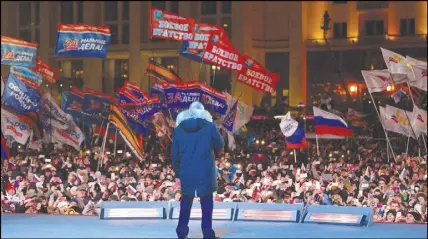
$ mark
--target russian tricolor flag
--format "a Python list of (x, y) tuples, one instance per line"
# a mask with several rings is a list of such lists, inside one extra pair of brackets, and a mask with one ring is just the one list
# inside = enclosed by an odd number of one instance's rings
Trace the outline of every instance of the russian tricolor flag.
[(315, 131), (317, 135), (322, 135), (327, 134), (341, 136), (352, 136), (352, 130), (344, 120), (340, 117), (334, 114), (320, 109), (321, 108), (313, 107), (314, 113), (315, 127)]
[(1, 135), (1, 158), (4, 159), (8, 159), (10, 158), (10, 154), (8, 149), (6, 141), (2, 133)]
[(302, 128), (298, 123), (298, 122), (291, 118), (291, 115), (289, 111), (288, 113), (281, 121), (280, 125), (281, 131), (284, 135), (286, 137), (285, 142), (286, 140), (286, 148), (289, 149), (294, 149), (305, 148), (307, 145), (306, 141), (305, 134)]
[(296, 130), (291, 136), (286, 138), (286, 148), (289, 149), (295, 149), (306, 148), (307, 144), (306, 141), (305, 134), (302, 128), (299, 126)]

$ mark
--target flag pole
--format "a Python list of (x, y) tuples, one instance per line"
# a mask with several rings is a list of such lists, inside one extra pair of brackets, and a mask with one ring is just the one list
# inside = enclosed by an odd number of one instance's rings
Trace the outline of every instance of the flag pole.
[(114, 158), (116, 158), (116, 150), (117, 140), (117, 136), (118, 130), (116, 126), (115, 134), (114, 149)]
[(319, 148), (318, 137), (316, 133), (316, 142), (317, 150), (317, 154), (319, 154)]
[(409, 147), (410, 138), (408, 135), (407, 139), (406, 152), (406, 157), (408, 157), (408, 153)]
[(297, 161), (296, 150), (294, 149), (293, 148), (294, 152), (295, 163), (297, 163)]
[[(106, 141), (109, 127), (110, 126), (110, 122), (108, 122), (106, 127), (106, 131), (104, 136), (101, 150), (101, 160), (99, 162), (99, 166), (102, 166), (102, 162), (104, 158), (104, 154)], [(98, 167), (97, 172), (99, 169)]]
[(425, 154), (428, 154), (427, 146), (426, 143), (425, 138), (422, 134), (421, 136), (423, 141), (423, 143), (425, 147), (425, 151), (426, 149)]
[(388, 144), (387, 146), (387, 154), (388, 164), (390, 161), (390, 154)]
[(384, 126), (384, 123), (375, 102), (371, 92), (369, 91), (370, 96), (374, 106), (376, 112), (378, 116), (381, 123), (382, 127), (384, 131), (385, 136), (387, 141), (387, 146), (388, 148), (388, 144), (391, 149), (392, 154), (394, 159), (395, 159), (395, 154), (394, 152), (391, 144), (386, 130)]

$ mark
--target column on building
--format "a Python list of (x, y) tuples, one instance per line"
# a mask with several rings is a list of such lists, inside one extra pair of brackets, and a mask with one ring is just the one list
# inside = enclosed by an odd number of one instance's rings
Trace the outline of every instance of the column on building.
[(144, 91), (149, 92), (149, 91), (151, 87), (151, 83), (148, 76), (145, 73), (148, 67), (148, 64), (151, 57), (151, 53), (149, 51), (145, 51), (141, 54), (140, 69), (142, 79), (140, 83), (140, 88)]
[[(253, 89), (253, 97), (252, 104), (255, 105), (259, 106), (265, 93), (259, 90), (255, 89)], [(261, 64), (262, 65), (266, 67), (265, 58), (265, 52), (263, 51), (259, 51), (259, 52), (255, 54), (255, 60)]]
[(142, 78), (141, 63), (142, 59), (141, 54), (141, 20), (140, 14), (141, 6), (141, 2), (137, 1), (132, 1), (129, 3), (130, 7), (130, 27), (129, 54), (129, 63), (130, 81), (140, 86), (141, 86), (142, 82)]
[(39, 11), (41, 12), (39, 13), (40, 19), (40, 35), (39, 33), (40, 38), (39, 45), (37, 51), (37, 55), (43, 60), (47, 62), (48, 62), (49, 54), (50, 38), (49, 40), (50, 33), (49, 35), (50, 25), (50, 5), (51, 3), (47, 1), (41, 1), (39, 2), (40, 6)]
[(290, 71), (289, 80), (289, 104), (292, 106), (297, 106), (299, 102), (306, 103), (306, 92), (307, 88), (306, 75), (306, 50), (305, 35), (304, 35), (306, 28), (305, 9), (306, 7), (305, 2), (290, 2), (290, 9), (294, 9), (290, 13), (290, 27), (289, 42), (290, 54), (289, 67)]
[[(103, 91), (102, 59), (96, 58), (84, 58), (83, 61), (84, 78), (83, 76), (84, 87), (90, 88), (99, 91)], [(90, 25), (98, 25), (101, 19), (97, 19), (100, 14), (93, 14), (98, 11), (101, 11), (100, 6), (100, 2), (88, 1), (83, 1), (83, 10), (84, 8), (83, 15), (84, 23)]]
[(63, 71), (63, 76), (67, 78), (71, 78), (72, 65), (71, 61), (67, 60), (65, 60), (61, 62), (61, 67)]
[(104, 93), (111, 94), (109, 95), (114, 95), (115, 93), (115, 65), (115, 59), (107, 59), (103, 61), (102, 64), (104, 64), (104, 72), (102, 72), (104, 83), (103, 88), (104, 86)]
[[(240, 54), (251, 55), (252, 43), (252, 31), (251, 27), (252, 15), (251, 2), (232, 1), (232, 43), (237, 50)], [(253, 105), (253, 88), (242, 83), (236, 82), (237, 73), (233, 71), (232, 74), (232, 94), (237, 97), (241, 95), (240, 100), (249, 105)]]
[[(199, 79), (199, 74), (198, 76), (199, 71), (200, 63), (181, 56), (179, 58), (178, 66), (179, 68), (178, 73), (179, 71), (179, 76), (185, 81), (194, 81), (192, 80), (198, 81)], [(192, 15), (192, 6), (195, 2), (187, 1), (180, 1), (179, 8), (179, 15), (181, 16), (194, 18), (196, 17)]]
[[(18, 2), (6, 1), (1, 1), (1, 14), (2, 18), (1, 25), (1, 35), (3, 35), (11, 37), (17, 37), (17, 32), (18, 28), (16, 18), (17, 20), (17, 17), (15, 13), (18, 12), (18, 6), (19, 6)], [(9, 74), (10, 67), (6, 65), (1, 65), (1, 76), (5, 77)]]

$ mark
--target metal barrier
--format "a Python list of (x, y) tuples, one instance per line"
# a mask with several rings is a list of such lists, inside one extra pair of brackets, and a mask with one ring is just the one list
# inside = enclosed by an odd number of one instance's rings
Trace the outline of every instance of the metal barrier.
[[(323, 205), (319, 206), (313, 205), (304, 206), (303, 204), (286, 204), (264, 203), (246, 203), (242, 202), (236, 203), (222, 203), (214, 202), (213, 220), (246, 221), (290, 222), (335, 224), (361, 226), (363, 225), (370, 226), (373, 224), (373, 212), (372, 208), (368, 207), (327, 206)], [(180, 202), (129, 202), (105, 201), (101, 204), (100, 219), (162, 219), (170, 220), (179, 218), (180, 206)], [(199, 202), (193, 202), (190, 219), (201, 219), (202, 215), (201, 206)]]

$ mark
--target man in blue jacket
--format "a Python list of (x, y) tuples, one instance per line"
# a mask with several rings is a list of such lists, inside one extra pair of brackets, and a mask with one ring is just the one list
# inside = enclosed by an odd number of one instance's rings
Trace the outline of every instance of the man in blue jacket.
[(224, 142), (218, 130), (213, 123), (212, 117), (209, 112), (204, 110), (204, 106), (199, 102), (193, 102), (188, 110), (182, 112), (177, 116), (176, 127), (174, 131), (172, 149), (172, 161), (176, 177), (180, 178), (181, 184), (182, 196), (180, 206), (180, 212), (178, 224), (176, 231), (179, 238), (186, 238), (189, 232), (188, 224), (193, 201), (194, 197), (199, 197), (202, 210), (202, 230), (204, 238), (215, 238), (215, 233), (212, 227), (213, 199), (213, 193), (217, 187), (215, 171), (215, 151), (220, 154), (223, 153)]

